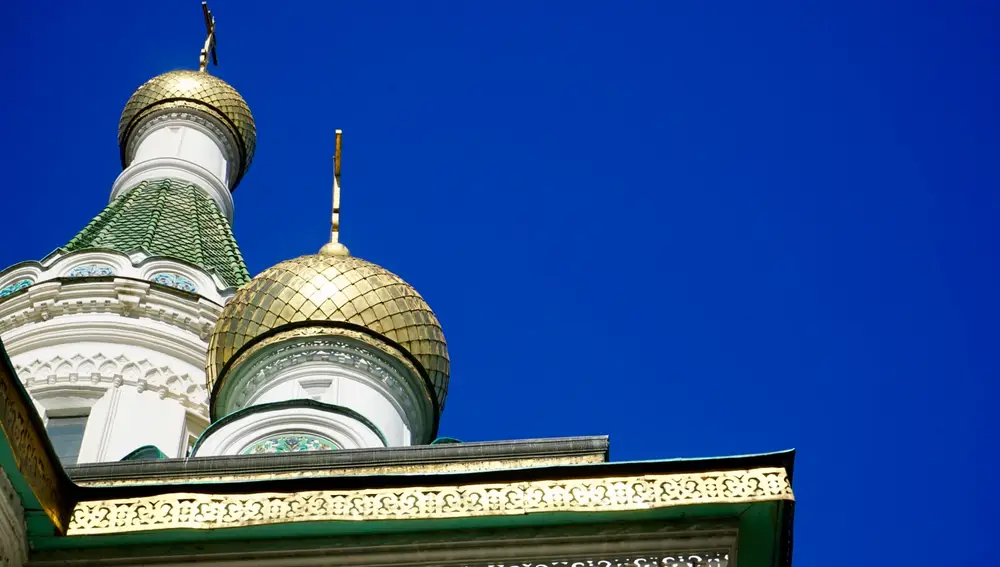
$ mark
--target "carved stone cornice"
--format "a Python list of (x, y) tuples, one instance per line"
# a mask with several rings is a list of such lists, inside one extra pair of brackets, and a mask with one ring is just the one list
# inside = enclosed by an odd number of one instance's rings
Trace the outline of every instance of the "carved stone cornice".
[[(202, 340), (206, 340), (221, 310), (221, 306), (200, 298), (196, 301), (168, 292), (146, 282), (122, 278), (110, 278), (75, 281), (51, 280), (37, 283), (18, 295), (7, 298), (0, 306), (0, 333), (9, 333), (26, 325), (48, 321), (57, 317), (86, 314), (116, 314), (124, 317), (149, 319), (161, 322), (194, 334)], [(9, 341), (7, 347), (14, 349)]]
[(302, 363), (323, 362), (352, 369), (374, 381), (391, 394), (392, 399), (406, 415), (413, 432), (414, 444), (430, 443), (433, 425), (431, 393), (415, 366), (388, 345), (364, 333), (349, 329), (321, 327), (304, 327), (279, 333), (256, 344), (238, 358), (222, 378), (213, 402), (217, 418), (245, 407), (250, 399), (280, 373)]
[(79, 386), (102, 386), (106, 388), (134, 387), (138, 392), (153, 391), (162, 399), (173, 399), (200, 415), (207, 415), (207, 397), (203, 377), (193, 378), (187, 374), (179, 374), (167, 366), (155, 366), (147, 360), (132, 360), (122, 354), (111, 358), (99, 354), (92, 356), (77, 355), (68, 359), (58, 356), (45, 360), (36, 360), (26, 365), (14, 366), (27, 391), (32, 394), (52, 388), (61, 388)]

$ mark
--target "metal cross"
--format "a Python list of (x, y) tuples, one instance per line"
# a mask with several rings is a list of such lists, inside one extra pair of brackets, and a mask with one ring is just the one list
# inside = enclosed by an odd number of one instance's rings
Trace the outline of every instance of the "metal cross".
[(200, 53), (200, 61), (199, 70), (204, 73), (207, 69), (209, 53), (211, 54), (212, 62), (216, 66), (218, 65), (216, 49), (215, 24), (215, 20), (208, 7), (207, 2), (202, 2), (202, 8), (205, 21), (207, 36), (203, 47)]

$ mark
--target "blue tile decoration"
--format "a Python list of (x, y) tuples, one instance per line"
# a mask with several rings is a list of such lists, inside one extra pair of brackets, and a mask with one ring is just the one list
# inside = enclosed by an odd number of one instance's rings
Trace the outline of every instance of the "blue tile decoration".
[(0, 289), (0, 298), (5, 297), (30, 286), (33, 282), (29, 279), (23, 279), (11, 284), (6, 286)]
[(258, 441), (243, 450), (240, 454), (262, 454), (333, 450), (337, 449), (336, 445), (330, 440), (317, 436), (298, 434), (271, 437)]
[(114, 275), (114, 269), (110, 266), (99, 264), (88, 264), (75, 267), (66, 275), (71, 278), (85, 277), (98, 277)]
[(196, 292), (197, 288), (191, 280), (179, 274), (167, 272), (160, 272), (153, 275), (150, 279), (156, 283), (188, 292)]

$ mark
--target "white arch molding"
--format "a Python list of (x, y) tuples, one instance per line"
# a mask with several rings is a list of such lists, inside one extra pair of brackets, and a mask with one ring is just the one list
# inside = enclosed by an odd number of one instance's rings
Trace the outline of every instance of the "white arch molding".
[(119, 460), (142, 445), (154, 445), (170, 457), (185, 457), (188, 437), (199, 434), (209, 422), (204, 367), (208, 337), (222, 307), (201, 297), (171, 292), (148, 282), (116, 278), (67, 282), (55, 280), (38, 283), (0, 303), (0, 332), (15, 369), (42, 415), (89, 414), (80, 449), (79, 463)]
[(231, 370), (214, 402), (214, 414), (217, 419), (248, 407), (297, 399), (309, 399), (350, 409), (370, 420), (385, 437), (390, 446), (404, 446), (430, 442), (433, 428), (433, 406), (420, 375), (414, 375), (407, 368), (378, 349), (351, 338), (339, 336), (313, 336), (286, 340), (263, 348)]
[(361, 421), (349, 415), (325, 409), (292, 406), (274, 409), (264, 408), (256, 412), (249, 411), (230, 422), (210, 429), (191, 456), (224, 456), (241, 454), (243, 450), (257, 442), (274, 436), (304, 434), (327, 438), (343, 449), (382, 447), (386, 446), (377, 432)]

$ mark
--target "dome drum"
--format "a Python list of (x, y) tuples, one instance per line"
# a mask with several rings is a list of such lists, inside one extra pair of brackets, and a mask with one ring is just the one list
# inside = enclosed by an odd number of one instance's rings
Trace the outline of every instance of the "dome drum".
[(427, 443), (436, 435), (439, 414), (433, 388), (418, 362), (398, 345), (392, 345), (367, 330), (345, 323), (323, 323), (307, 322), (288, 325), (252, 339), (223, 369), (212, 387), (210, 414), (214, 422), (254, 406), (297, 399), (318, 401), (351, 409), (370, 418), (386, 436), (393, 447)]
[(192, 449), (191, 457), (220, 456), (259, 453), (256, 449), (269, 440), (294, 438), (304, 441), (312, 441), (311, 446), (299, 447), (292, 451), (316, 451), (381, 447), (388, 446), (376, 427), (361, 415), (348, 409), (308, 400), (299, 400), (254, 406), (211, 424)]
[(151, 107), (136, 119), (136, 125), (128, 134), (127, 145), (122, 148), (122, 163), (132, 165), (141, 155), (140, 148), (149, 137), (154, 136), (158, 128), (169, 127), (182, 123), (189, 128), (197, 130), (214, 141), (225, 160), (227, 172), (223, 177), (227, 188), (233, 187), (242, 171), (241, 164), (245, 161), (242, 141), (234, 135), (231, 125), (225, 122), (217, 113), (207, 111), (203, 108), (193, 108), (186, 110), (174, 105)]

